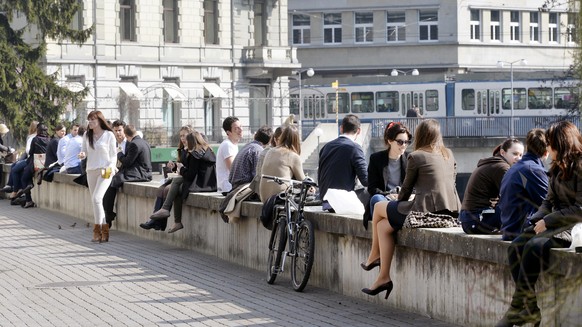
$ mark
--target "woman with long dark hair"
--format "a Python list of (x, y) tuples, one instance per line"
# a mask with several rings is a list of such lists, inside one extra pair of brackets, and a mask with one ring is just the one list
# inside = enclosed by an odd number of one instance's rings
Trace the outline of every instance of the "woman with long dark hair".
[(549, 153), (552, 161), (550, 169), (550, 184), (546, 198), (542, 203), (537, 212), (528, 219), (528, 226), (520, 236), (513, 240), (508, 251), (508, 259), (515, 288), (510, 307), (502, 319), (496, 326), (500, 327), (518, 325), (529, 323), (539, 326), (541, 319), (541, 312), (538, 306), (535, 291), (535, 285), (541, 272), (548, 269), (549, 252), (553, 248), (564, 248), (570, 246), (572, 239), (571, 230), (575, 224), (582, 221), (582, 136), (575, 125), (567, 121), (561, 121), (550, 126), (545, 133)]
[(86, 165), (87, 181), (90, 193), (94, 217), (93, 242), (108, 242), (109, 238), (109, 226), (106, 222), (105, 213), (103, 206), (103, 199), (104, 195), (111, 183), (112, 177), (116, 172), (117, 154), (116, 139), (112, 130), (109, 126), (101, 111), (92, 111), (87, 115), (88, 123), (88, 130), (83, 139), (82, 149), (78, 156), (81, 159), (87, 158)]
[[(374, 296), (386, 290), (386, 299), (390, 294), (394, 286), (390, 276), (391, 264), (395, 248), (394, 234), (405, 226), (408, 228), (419, 227), (413, 220), (419, 220), (424, 216), (431, 216), (433, 221), (440, 219), (444, 221), (453, 222), (458, 215), (460, 203), (455, 186), (456, 170), (456, 164), (451, 150), (445, 147), (441, 136), (439, 123), (432, 119), (426, 119), (419, 124), (415, 132), (414, 141), (414, 150), (408, 157), (406, 176), (399, 193), (397, 201), (383, 201), (375, 204), (373, 222), (373, 233), (377, 234), (379, 250), (379, 257), (373, 257), (374, 251), (373, 247), (367, 261), (380, 266), (380, 273), (371, 287), (362, 289), (364, 293)], [(413, 190), (415, 191), (414, 199), (410, 200)]]

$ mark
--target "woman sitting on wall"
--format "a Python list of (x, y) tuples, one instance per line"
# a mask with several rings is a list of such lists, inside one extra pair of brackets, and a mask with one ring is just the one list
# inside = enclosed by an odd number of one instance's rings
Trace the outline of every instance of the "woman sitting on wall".
[[(455, 226), (460, 207), (460, 203), (455, 186), (456, 170), (456, 164), (451, 150), (444, 146), (438, 121), (432, 119), (422, 120), (416, 129), (414, 139), (414, 150), (408, 157), (406, 176), (396, 201), (383, 201), (375, 204), (373, 222), (373, 231), (378, 239), (379, 245), (379, 257), (373, 257), (374, 248), (368, 257), (368, 267), (380, 265), (380, 274), (370, 288), (365, 288), (361, 291), (370, 295), (376, 295), (386, 290), (386, 299), (390, 294), (394, 286), (390, 275), (391, 264), (395, 248), (394, 234), (402, 228), (427, 227), (448, 227)], [(415, 195), (413, 200), (409, 201), (414, 189)]]
[(213, 192), (217, 191), (216, 168), (216, 157), (213, 151), (200, 133), (195, 131), (186, 136), (187, 148), (188, 149), (185, 162), (176, 164), (178, 173), (182, 178), (182, 182), (178, 183), (172, 182), (170, 189), (164, 202), (161, 209), (152, 214), (150, 219), (167, 219), (170, 215), (170, 211), (174, 206), (174, 216), (175, 224), (168, 232), (173, 233), (183, 228), (181, 221), (182, 215), (182, 203), (188, 196), (190, 192)]
[(468, 234), (491, 234), (499, 232), (501, 225), (500, 210), (496, 205), (499, 199), (501, 180), (510, 167), (519, 161), (523, 155), (524, 149), (522, 142), (513, 138), (506, 140), (494, 149), (492, 157), (486, 158), (479, 160), (477, 167), (472, 173), (467, 184), (459, 217), (464, 232)]
[[(166, 165), (164, 172), (166, 178), (163, 184), (159, 187), (158, 187), (156, 199), (153, 212), (156, 212), (161, 209), (172, 183), (181, 184), (183, 180), (181, 176), (167, 177), (168, 172), (176, 172), (178, 163), (182, 163), (186, 162), (186, 157), (188, 153), (187, 148), (187, 142), (186, 138), (188, 134), (192, 133), (194, 129), (189, 125), (185, 125), (180, 128), (179, 133), (179, 143), (177, 151), (177, 158), (176, 162), (170, 160)], [(145, 223), (141, 223), (140, 227), (147, 230), (152, 229), (164, 231), (167, 225), (167, 218), (163, 219), (149, 220)]]
[(539, 326), (541, 319), (541, 313), (537, 304), (535, 285), (541, 272), (548, 269), (549, 252), (553, 248), (564, 248), (570, 246), (572, 239), (571, 231), (575, 224), (582, 221), (582, 137), (575, 125), (567, 121), (561, 121), (550, 126), (545, 134), (549, 152), (552, 160), (550, 171), (550, 185), (546, 198), (536, 213), (528, 219), (528, 225), (522, 234), (513, 240), (508, 251), (508, 259), (515, 288), (510, 307), (502, 319), (496, 326), (501, 327), (519, 325), (530, 323)]

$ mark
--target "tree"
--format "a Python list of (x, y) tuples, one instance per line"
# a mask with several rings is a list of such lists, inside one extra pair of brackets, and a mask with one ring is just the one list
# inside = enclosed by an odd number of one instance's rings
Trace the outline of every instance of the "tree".
[[(58, 73), (46, 74), (44, 67), (44, 59), (46, 54), (47, 40), (55, 40), (59, 42), (67, 40), (80, 46), (91, 36), (93, 28), (78, 30), (71, 28), (71, 22), (80, 5), (77, 0), (0, 0), (0, 59), (0, 116), (0, 120), (4, 120), (11, 130), (15, 139), (22, 140), (27, 132), (27, 127), (30, 121), (35, 120), (43, 121), (50, 126), (54, 126), (69, 103), (75, 104), (83, 100), (88, 90), (73, 92), (56, 84)], [(13, 28), (13, 21), (17, 14), (26, 18), (26, 26), (17, 30)], [(38, 33), (35, 42), (25, 42), (24, 37), (32, 30)]]

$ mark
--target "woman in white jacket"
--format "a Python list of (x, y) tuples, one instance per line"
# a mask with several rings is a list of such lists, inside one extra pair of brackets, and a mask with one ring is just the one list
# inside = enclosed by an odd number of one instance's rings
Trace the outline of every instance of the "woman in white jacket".
[(94, 216), (93, 242), (108, 242), (109, 236), (109, 227), (105, 219), (105, 214), (103, 206), (103, 198), (106, 191), (111, 184), (112, 178), (116, 171), (117, 154), (116, 141), (114, 134), (100, 111), (93, 111), (88, 114), (88, 130), (83, 139), (82, 150), (78, 157), (82, 159), (87, 158), (86, 168), (88, 187), (89, 187)]

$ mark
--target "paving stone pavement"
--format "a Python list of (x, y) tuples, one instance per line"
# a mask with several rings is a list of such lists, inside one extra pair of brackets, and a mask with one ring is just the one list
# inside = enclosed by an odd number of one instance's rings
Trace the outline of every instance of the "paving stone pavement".
[(0, 200), (0, 326), (451, 326), (449, 324), (416, 314), (384, 307), (308, 285), (303, 293), (294, 292), (288, 280), (277, 280), (274, 286), (266, 284), (264, 272), (241, 267), (205, 254), (169, 246), (112, 230), (109, 244), (91, 244), (92, 229), (82, 221), (73, 217), (37, 208), (24, 209), (18, 206), (11, 206), (7, 200)]

